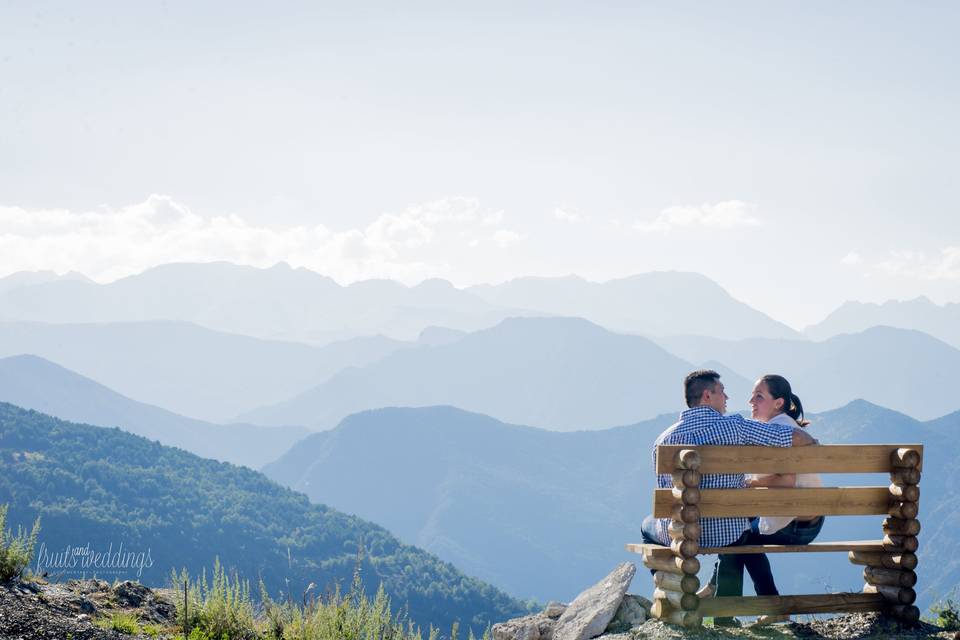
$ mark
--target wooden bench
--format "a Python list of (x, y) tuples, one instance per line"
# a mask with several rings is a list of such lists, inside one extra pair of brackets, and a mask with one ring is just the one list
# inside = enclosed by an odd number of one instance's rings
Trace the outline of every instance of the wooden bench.
[[(642, 554), (644, 565), (655, 571), (652, 617), (689, 627), (701, 626), (703, 616), (720, 616), (880, 611), (913, 625), (919, 618), (919, 609), (914, 605), (916, 581), (919, 487), (923, 445), (820, 445), (784, 448), (745, 446), (711, 446), (665, 445), (657, 447), (657, 473), (672, 475), (673, 489), (654, 489), (653, 517), (672, 519), (669, 529), (672, 545), (627, 544), (627, 550)], [(865, 566), (863, 592), (806, 595), (698, 598), (700, 555), (758, 553), (847, 552), (850, 562)], [(817, 542), (807, 545), (770, 545), (700, 548), (701, 518), (767, 516), (801, 516), (884, 515), (881, 540), (863, 541)], [(700, 489), (702, 474), (735, 473), (878, 473), (890, 473), (889, 486), (858, 487)]]

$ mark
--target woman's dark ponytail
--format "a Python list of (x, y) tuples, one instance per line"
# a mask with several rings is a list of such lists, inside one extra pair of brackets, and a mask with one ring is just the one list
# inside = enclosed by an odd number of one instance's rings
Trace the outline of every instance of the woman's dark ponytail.
[(804, 413), (802, 404), (798, 396), (790, 392), (790, 400), (789, 405), (785, 411), (786, 414), (797, 422), (802, 427), (806, 427), (810, 422), (803, 419)]
[(783, 406), (783, 412), (797, 422), (799, 426), (804, 427), (808, 425), (809, 421), (804, 420), (804, 413), (802, 404), (798, 396), (793, 393), (789, 382), (782, 376), (775, 374), (766, 374), (761, 379), (766, 385), (773, 399), (782, 399), (784, 403)]

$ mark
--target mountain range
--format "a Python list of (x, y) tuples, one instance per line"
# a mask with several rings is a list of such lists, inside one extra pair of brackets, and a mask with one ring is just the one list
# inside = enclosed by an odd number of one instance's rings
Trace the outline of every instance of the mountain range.
[[(676, 413), (632, 425), (605, 430), (564, 433), (506, 424), (485, 416), (449, 407), (380, 409), (349, 416), (334, 430), (312, 434), (263, 471), (269, 476), (317, 501), (380, 522), (408, 543), (417, 544), (473, 574), (526, 598), (570, 600), (604, 568), (639, 559), (623, 550), (626, 542), (639, 542), (639, 524), (651, 508), (653, 481), (651, 447), (656, 435), (676, 419)], [(923, 443), (926, 447), (921, 514), (920, 579), (921, 609), (960, 582), (960, 561), (941, 553), (960, 544), (960, 491), (953, 480), (960, 458), (960, 445), (953, 436), (960, 428), (960, 412), (926, 423), (860, 400), (835, 410), (811, 416), (811, 432), (824, 443)], [(839, 556), (825, 556), (823, 562), (810, 563), (808, 558), (776, 558), (771, 560), (782, 593), (814, 593), (825, 589), (861, 589), (860, 569)], [(820, 540), (880, 539), (879, 517), (828, 518)], [(826, 486), (886, 485), (889, 481), (885, 474), (824, 477)], [(713, 566), (705, 559), (703, 580)], [(648, 587), (636, 582), (638, 594)]]
[(356, 338), (319, 347), (298, 343), (262, 339), (210, 330), (187, 322), (146, 321), (132, 322), (76, 324), (52, 324), (33, 322), (0, 322), (0, 357), (24, 354), (33, 354), (55, 362), (138, 401), (163, 407), (180, 414), (209, 421), (227, 421), (246, 411), (285, 400), (320, 383), (344, 368), (369, 364), (409, 344), (378, 336)]
[[(208, 421), (330, 429), (350, 413), (387, 406), (453, 405), (507, 422), (563, 430), (607, 428), (649, 418), (677, 408), (682, 377), (693, 368), (708, 367), (721, 371), (730, 397), (729, 410), (746, 410), (751, 381), (768, 371), (787, 375), (808, 411), (823, 411), (860, 397), (925, 420), (952, 412), (957, 405), (951, 394), (941, 392), (960, 363), (960, 351), (919, 331), (878, 327), (825, 340), (771, 339), (726, 340), (693, 336), (649, 338), (615, 333), (582, 319), (555, 317), (509, 318), (490, 328), (469, 333), (442, 327), (426, 327), (415, 342), (401, 342), (382, 337), (358, 338), (320, 347), (227, 334), (185, 323), (167, 322), (65, 325), (33, 323), (0, 323), (0, 354), (35, 353), (134, 400), (166, 409), (182, 416), (203, 416)], [(65, 417), (85, 419), (91, 416), (59, 413)]]
[(24, 271), (14, 273), (0, 279), (0, 293), (17, 288), (56, 281), (78, 281), (91, 283), (94, 282), (79, 272), (71, 272), (61, 275), (51, 271)]
[(262, 338), (321, 344), (357, 337), (382, 334), (400, 340), (413, 340), (425, 326), (438, 325), (470, 330), (492, 325), (504, 317), (505, 312), (443, 280), (428, 280), (412, 288), (390, 280), (368, 280), (344, 286), (313, 271), (280, 263), (266, 270), (219, 262), (198, 264), (185, 263), (167, 264), (106, 284), (61, 280), (11, 288), (0, 293), (0, 320), (57, 323), (106, 323), (166, 320), (188, 322), (211, 329)]
[(603, 282), (590, 282), (578, 276), (549, 278), (537, 277), (518, 278), (498, 285), (479, 285), (466, 289), (489, 303), (503, 307), (528, 309), (560, 316), (582, 317), (616, 332), (640, 334), (649, 336), (704, 335), (733, 339), (752, 337), (777, 338), (801, 338), (798, 332), (733, 298), (715, 282), (700, 274), (684, 272), (651, 272)]
[(892, 300), (879, 304), (850, 301), (846, 302), (817, 324), (808, 327), (803, 331), (809, 337), (820, 340), (844, 333), (856, 333), (877, 325), (881, 325), (922, 331), (960, 349), (960, 303), (949, 303), (939, 306), (923, 296), (911, 300), (899, 301)]
[[(79, 422), (120, 428), (153, 440), (149, 447), (174, 446), (205, 457), (257, 469), (317, 502), (384, 525), (408, 544), (418, 545), (467, 572), (526, 598), (568, 600), (616, 562), (635, 559), (621, 549), (634, 540), (650, 502), (649, 447), (658, 432), (672, 422), (683, 403), (681, 380), (692, 368), (709, 367), (721, 371), (734, 410), (744, 410), (752, 379), (771, 371), (788, 376), (813, 420), (812, 432), (824, 442), (923, 442), (928, 446), (922, 506), (921, 606), (946, 593), (960, 580), (960, 565), (924, 550), (955, 547), (960, 495), (948, 480), (959, 470), (953, 436), (960, 424), (951, 385), (960, 364), (960, 349), (912, 327), (870, 326), (870, 314), (904, 325), (952, 311), (949, 305), (930, 312), (927, 301), (869, 307), (852, 305), (802, 335), (736, 301), (710, 280), (695, 274), (653, 273), (596, 284), (577, 278), (529, 278), (462, 289), (436, 279), (412, 288), (390, 281), (363, 281), (344, 287), (315, 273), (282, 265), (264, 270), (221, 263), (205, 265), (167, 265), (105, 286), (74, 274), (19, 274), (0, 280), (0, 400)], [(66, 513), (101, 536), (107, 521), (136, 529), (172, 519), (151, 506), (114, 495), (130, 482), (113, 468), (132, 442), (116, 430), (82, 432), (115, 445), (50, 456), (28, 447), (10, 449), (3, 468), (31, 461), (31, 474), (74, 473), (74, 487), (95, 487), (95, 493), (54, 498), (55, 482), (30, 487), (27, 476), (5, 486), (24, 516), (38, 509), (60, 529), (69, 530)], [(207, 541), (237, 528), (253, 537), (226, 543), (237, 554), (262, 547), (277, 555), (280, 545), (341, 544), (336, 558), (315, 561), (328, 577), (348, 575), (346, 557), (366, 545), (326, 532), (314, 536), (283, 517), (267, 535), (249, 522), (273, 508), (246, 494), (230, 513), (203, 501), (229, 499), (189, 475), (210, 473), (205, 461), (178, 466), (186, 486), (193, 527), (177, 521), (184, 551), (196, 567)], [(861, 578), (853, 566), (777, 558), (775, 568), (784, 593), (855, 587)], [(452, 579), (453, 566), (406, 558), (372, 562), (377, 576), (391, 576), (399, 598), (418, 600), (435, 622), (464, 603), (455, 598), (430, 610), (430, 588), (401, 586), (400, 574), (432, 572), (431, 585)], [(830, 518), (821, 539), (875, 538), (876, 521)], [(169, 472), (146, 464), (147, 495), (171, 508)], [(42, 422), (59, 435), (61, 422), (11, 410), (12, 424)], [(948, 339), (950, 323), (933, 318), (923, 327)], [(250, 477), (217, 471), (218, 482), (250, 484)], [(706, 327), (691, 300), (717, 310)], [(116, 467), (134, 478), (146, 458)], [(843, 478), (844, 484), (875, 483), (877, 478)], [(3, 437), (16, 442), (16, 428)]]
[[(242, 414), (238, 420), (265, 425), (301, 424), (314, 429), (331, 428), (350, 413), (385, 406), (419, 406), (445, 404), (490, 415), (500, 420), (561, 430), (594, 429), (633, 422), (674, 408), (682, 399), (682, 378), (694, 367), (641, 336), (616, 334), (580, 318), (510, 318), (489, 329), (477, 331), (437, 344), (399, 350), (372, 364), (343, 371), (322, 384), (283, 403)], [(732, 393), (745, 398), (749, 386), (746, 380), (732, 375), (725, 381)]]
[[(799, 337), (799, 333), (738, 301), (707, 277), (692, 273), (654, 272), (606, 282), (589, 282), (578, 277), (522, 278), (497, 285), (485, 285), (461, 289), (444, 280), (432, 279), (411, 287), (389, 280), (367, 280), (344, 286), (313, 271), (280, 263), (266, 270), (220, 262), (200, 264), (167, 264), (106, 284), (70, 278), (35, 277), (19, 273), (0, 281), (0, 321), (29, 321), (61, 324), (135, 322), (164, 320), (194, 323), (210, 329), (258, 337), (321, 344), (349, 338), (381, 334), (399, 340), (414, 340), (426, 326), (441, 326), (469, 332), (488, 327), (508, 317), (531, 315), (579, 316), (621, 332), (649, 335), (697, 334), (733, 339), (751, 336), (779, 338)], [(711, 310), (709, 322), (704, 322), (702, 311), (706, 304)]]
[(70, 421), (118, 428), (170, 446), (176, 446), (201, 456), (257, 469), (281, 455), (309, 432), (303, 427), (266, 427), (247, 424), (213, 424), (179, 415), (158, 407), (131, 400), (102, 385), (42, 358), (25, 355), (0, 359), (0, 400)]
[(842, 334), (823, 341), (756, 339), (730, 341), (701, 337), (677, 337), (657, 339), (658, 343), (672, 353), (693, 362), (719, 361), (752, 381), (766, 373), (776, 373), (786, 376), (807, 410), (820, 411), (836, 407), (857, 397), (928, 421), (956, 410), (960, 402), (949, 392), (960, 366), (960, 350), (919, 331), (886, 327), (874, 327), (855, 334)]

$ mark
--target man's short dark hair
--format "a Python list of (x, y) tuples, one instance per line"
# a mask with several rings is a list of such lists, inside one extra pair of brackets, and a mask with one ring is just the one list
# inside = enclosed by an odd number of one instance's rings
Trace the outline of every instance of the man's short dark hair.
[(701, 399), (704, 391), (708, 390), (712, 390), (720, 379), (720, 374), (715, 371), (703, 369), (691, 372), (684, 378), (684, 385), (686, 405), (690, 408), (699, 405)]

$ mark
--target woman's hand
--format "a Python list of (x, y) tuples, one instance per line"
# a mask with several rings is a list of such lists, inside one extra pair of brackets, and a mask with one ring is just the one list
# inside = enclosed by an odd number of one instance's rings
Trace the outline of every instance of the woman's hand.
[(796, 474), (766, 474), (768, 475), (752, 476), (746, 479), (746, 486), (749, 488), (763, 487), (774, 488), (791, 488), (796, 486)]

